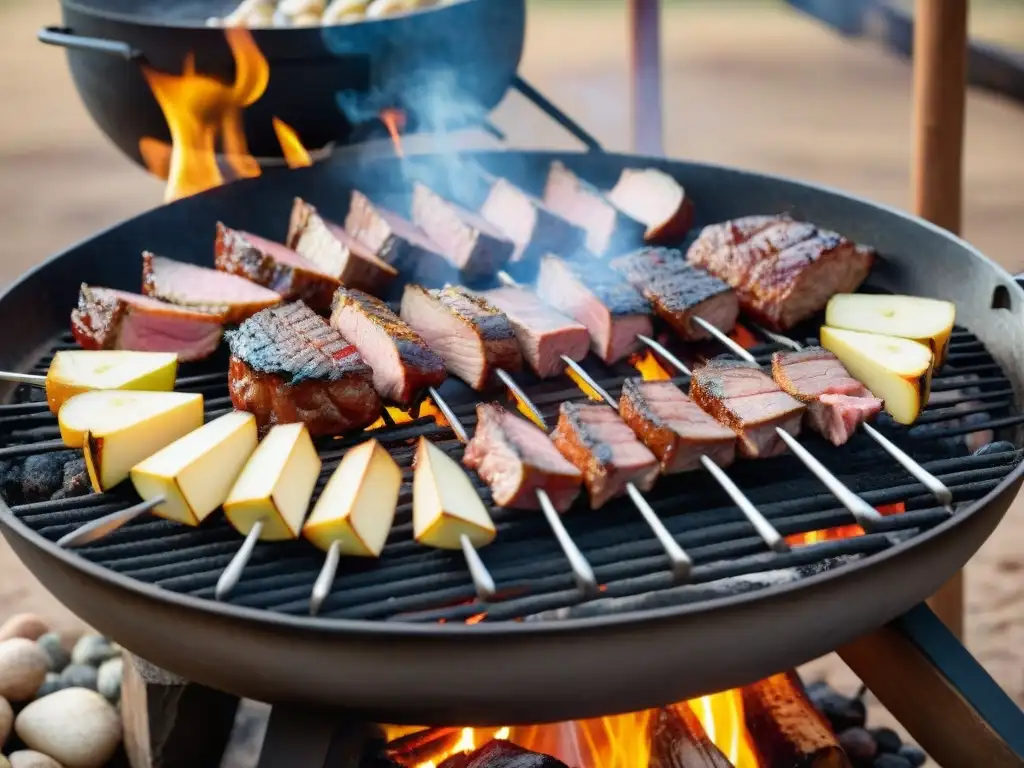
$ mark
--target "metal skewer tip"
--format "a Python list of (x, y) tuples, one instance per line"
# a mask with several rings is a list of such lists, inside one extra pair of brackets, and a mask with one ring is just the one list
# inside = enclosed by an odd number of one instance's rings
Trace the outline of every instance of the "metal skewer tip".
[(751, 353), (715, 326), (698, 316), (694, 316), (690, 319), (705, 330), (737, 356), (746, 361), (755, 363), (756, 359)]
[(340, 540), (333, 541), (327, 552), (324, 563), (312, 588), (309, 605), (310, 615), (314, 616), (318, 614), (323, 603), (330, 594), (340, 561)]
[(503, 270), (497, 272), (497, 277), (502, 284), (508, 287), (519, 287), (519, 283), (507, 272)]
[(537, 406), (533, 403), (525, 392), (508, 372), (502, 369), (497, 369), (495, 372), (498, 377), (514, 395), (519, 402), (531, 412), (534, 419), (543, 430), (548, 431), (548, 426), (542, 414)]
[(727, 493), (771, 550), (781, 553), (787, 552), (791, 549), (782, 536), (717, 464), (706, 456), (702, 456), (701, 461), (704, 467)]
[(773, 342), (780, 345), (785, 346), (795, 351), (802, 351), (803, 345), (793, 339), (769, 330), (757, 324), (751, 324), (754, 331)]
[(543, 513), (570, 565), (577, 586), (585, 595), (592, 596), (599, 594), (599, 586), (592, 568), (567, 531), (558, 513), (545, 490), (536, 489), (537, 498)]
[(46, 389), (46, 376), (3, 371), (0, 371), (0, 380), (16, 383), (24, 384), (38, 387)]
[(123, 510), (116, 511), (83, 525), (59, 539), (56, 544), (59, 548), (71, 548), (83, 546), (101, 539), (141, 516), (149, 512), (164, 502), (166, 497), (160, 496), (140, 503)]
[(634, 504), (640, 512), (670, 559), (672, 573), (678, 583), (688, 580), (692, 571), (693, 561), (678, 543), (636, 486), (631, 482), (626, 485), (627, 492)]
[(264, 520), (260, 519), (255, 522), (238, 551), (232, 559), (219, 578), (215, 590), (215, 599), (220, 600), (225, 599), (237, 585), (251, 557), (252, 553), (264, 527)]
[(637, 338), (644, 344), (686, 376), (692, 376), (692, 371), (663, 345), (651, 338), (642, 334), (638, 334)]
[(449, 424), (458, 439), (464, 443), (468, 442), (468, 435), (464, 427), (449, 405), (438, 393), (434, 387), (429, 387), (428, 393)]
[(607, 391), (596, 382), (586, 370), (575, 361), (563, 354), (560, 359), (571, 369), (602, 399), (610, 406), (614, 409), (618, 410), (618, 404)]

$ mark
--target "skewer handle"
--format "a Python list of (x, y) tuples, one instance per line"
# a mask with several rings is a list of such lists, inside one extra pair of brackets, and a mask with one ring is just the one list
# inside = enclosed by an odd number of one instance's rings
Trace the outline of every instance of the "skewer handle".
[(324, 563), (312, 589), (309, 607), (311, 616), (317, 615), (323, 603), (330, 593), (340, 561), (340, 541), (333, 541), (327, 552)]
[(59, 539), (56, 543), (59, 548), (71, 548), (83, 546), (101, 539), (153, 509), (166, 500), (161, 496), (109, 514), (83, 525)]
[(16, 383), (25, 384), (42, 388), (46, 388), (46, 377), (42, 375), (25, 374), (6, 371), (0, 371), (0, 380)]
[(262, 532), (264, 525), (264, 520), (258, 520), (253, 526), (238, 551), (219, 578), (215, 590), (215, 596), (217, 600), (224, 600), (238, 584)]

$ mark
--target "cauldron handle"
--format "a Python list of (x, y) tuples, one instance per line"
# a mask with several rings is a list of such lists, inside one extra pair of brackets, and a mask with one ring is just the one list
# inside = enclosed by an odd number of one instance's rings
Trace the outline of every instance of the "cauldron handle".
[(125, 42), (121, 41), (81, 36), (75, 34), (70, 28), (57, 26), (48, 26), (41, 29), (37, 35), (37, 39), (42, 43), (76, 50), (103, 53), (120, 57), (130, 61), (141, 59), (143, 53)]

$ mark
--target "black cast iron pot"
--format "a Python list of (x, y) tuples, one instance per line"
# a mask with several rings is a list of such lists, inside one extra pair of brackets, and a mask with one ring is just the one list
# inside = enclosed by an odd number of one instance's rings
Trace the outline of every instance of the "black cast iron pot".
[[(270, 65), (270, 82), (263, 97), (245, 111), (244, 123), (250, 152), (257, 157), (281, 157), (281, 149), (271, 122), (275, 116), (294, 128), (305, 146), (314, 149), (349, 139), (354, 125), (373, 119), (382, 107), (397, 106), (406, 109), (415, 123), (426, 129), (451, 129), (473, 123), (496, 106), (509, 88), (521, 60), (525, 30), (525, 0), (459, 0), (449, 5), (347, 25), (252, 30), (253, 38)], [(232, 83), (236, 66), (222, 29), (206, 27), (205, 19), (229, 13), (235, 0), (62, 0), (63, 24), (39, 31), (41, 42), (65, 47), (76, 87), (96, 125), (127, 155), (140, 163), (139, 140), (147, 136), (169, 143), (170, 134), (162, 112), (143, 75), (142, 64), (167, 73), (180, 73), (189, 52), (195, 55), (196, 71)]]

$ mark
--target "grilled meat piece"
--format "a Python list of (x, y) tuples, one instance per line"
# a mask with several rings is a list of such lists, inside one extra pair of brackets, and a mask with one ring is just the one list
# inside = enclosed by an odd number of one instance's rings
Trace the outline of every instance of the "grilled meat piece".
[(562, 374), (565, 365), (561, 358), (562, 354), (577, 362), (585, 358), (590, 346), (590, 334), (584, 326), (559, 312), (541, 300), (534, 292), (518, 287), (504, 287), (483, 292), (482, 296), (491, 304), (507, 316), (515, 332), (523, 357), (540, 378), (547, 378)]
[(772, 359), (773, 378), (784, 391), (807, 405), (806, 421), (808, 426), (837, 446), (843, 445), (863, 422), (873, 419), (882, 409), (883, 401), (873, 396), (863, 384), (852, 377), (837, 357), (829, 351), (819, 347), (811, 347), (798, 351), (775, 352)]
[(516, 263), (523, 261), (537, 261), (545, 252), (573, 255), (586, 245), (587, 232), (556, 213), (542, 201), (530, 195), (503, 178), (496, 178), (480, 211), (482, 217), (500, 229), (516, 246), (510, 261)]
[(651, 334), (652, 326), (648, 302), (617, 273), (596, 261), (560, 258), (549, 255), (542, 259), (536, 286), (538, 294), (542, 300), (584, 325), (590, 333), (592, 350), (606, 363), (611, 364), (627, 356), (638, 348), (637, 334)]
[(323, 319), (301, 301), (263, 310), (246, 321), (236, 330), (227, 334), (230, 347), (229, 390), (235, 408), (253, 413), (262, 432), (275, 424), (304, 422), (312, 435), (331, 435), (368, 426), (378, 418), (382, 404), (372, 385), (372, 372), (354, 347)]
[(144, 295), (213, 315), (220, 323), (231, 324), (240, 322), (258, 311), (280, 303), (283, 299), (280, 295), (242, 277), (144, 252), (143, 257), (142, 291)]
[(608, 200), (626, 214), (646, 225), (645, 242), (658, 244), (672, 244), (680, 242), (693, 225), (694, 206), (681, 185), (668, 174), (655, 168), (635, 169), (623, 169), (617, 184), (608, 193)]
[(666, 248), (645, 248), (614, 259), (611, 264), (625, 279), (649, 301), (657, 314), (668, 323), (683, 340), (705, 340), (711, 336), (704, 328), (691, 322), (695, 315), (728, 334), (735, 326), (739, 311), (739, 304), (735, 292), (724, 282), (688, 264), (680, 251)]
[(464, 464), (477, 472), (490, 488), (495, 503), (503, 507), (533, 510), (539, 509), (536, 489), (542, 489), (547, 492), (555, 509), (561, 512), (567, 511), (580, 492), (582, 480), (581, 472), (562, 456), (546, 434), (534, 424), (511, 413), (499, 405), (494, 403), (477, 405), (477, 422), (474, 436), (467, 445), (463, 459)]
[(769, 458), (785, 452), (787, 446), (774, 430), (777, 426), (794, 436), (798, 435), (805, 408), (803, 404), (781, 390), (775, 382), (755, 364), (720, 357), (709, 361), (692, 372), (690, 395), (697, 404), (721, 423), (734, 431), (738, 437), (740, 455), (751, 458)]
[(350, 340), (373, 370), (373, 386), (381, 397), (403, 406), (410, 406), (419, 393), (429, 387), (439, 386), (446, 377), (444, 361), (428, 347), (424, 340), (394, 313), (386, 303), (361, 291), (342, 287), (335, 293), (331, 324), (346, 339)]
[(644, 381), (636, 379), (626, 379), (623, 384), (619, 407), (621, 417), (658, 459), (663, 474), (672, 474), (701, 468), (701, 455), (706, 455), (722, 468), (735, 461), (736, 435), (705, 412), (670, 381)]
[(495, 369), (501, 368), (513, 373), (522, 369), (522, 357), (513, 327), (506, 316), (483, 299), (460, 287), (450, 287), (439, 290), (412, 284), (405, 287), (400, 310), (401, 319), (421, 335), (426, 342), (444, 361), (449, 372), (463, 380), (475, 390), (482, 390), (488, 385)]
[(83, 349), (100, 350), (126, 350), (176, 353), (182, 362), (200, 360), (212, 354), (219, 344), (223, 329), (216, 316), (136, 294), (105, 288), (91, 287), (82, 283), (77, 308), (70, 313), (73, 336)]
[(491, 275), (503, 267), (513, 253), (515, 246), (497, 227), (480, 216), (446, 200), (418, 181), (414, 185), (412, 203), (412, 219), (428, 236), (440, 245), (442, 255), (463, 274), (470, 278)]
[(320, 270), (337, 279), (344, 285), (376, 294), (384, 290), (397, 275), (397, 269), (376, 256), (372, 249), (363, 243), (340, 226), (324, 219), (313, 206), (296, 197), (293, 207), (287, 239), (287, 246), (316, 265)]
[(874, 251), (858, 246), (839, 234), (782, 216), (754, 216), (705, 227), (687, 253), (688, 261), (725, 281), (736, 290), (742, 309), (771, 329), (784, 331), (822, 310), (834, 294), (855, 291), (867, 277), (874, 261)]
[(396, 213), (373, 203), (361, 192), (353, 190), (349, 211), (345, 221), (345, 228), (351, 235), (364, 244), (380, 259), (401, 269), (408, 264), (413, 264), (426, 259), (443, 258), (440, 245), (436, 243), (417, 226)]
[(552, 435), (554, 443), (560, 452), (583, 473), (583, 480), (589, 492), (591, 509), (596, 509), (604, 505), (607, 501), (624, 493), (628, 483), (633, 482), (641, 492), (650, 490), (658, 476), (659, 468), (657, 458), (641, 442), (614, 410), (605, 405), (562, 403), (558, 423)]
[(596, 256), (612, 255), (634, 248), (642, 243), (647, 227), (643, 224), (620, 210), (596, 188), (582, 180), (559, 161), (554, 161), (550, 167), (543, 198), (545, 204), (555, 213), (587, 231), (587, 248)]
[(341, 285), (338, 279), (324, 272), (309, 260), (283, 245), (244, 231), (231, 229), (218, 221), (215, 245), (215, 265), (218, 270), (244, 278), (278, 293), (284, 301), (301, 300), (318, 312), (329, 311), (334, 291)]

